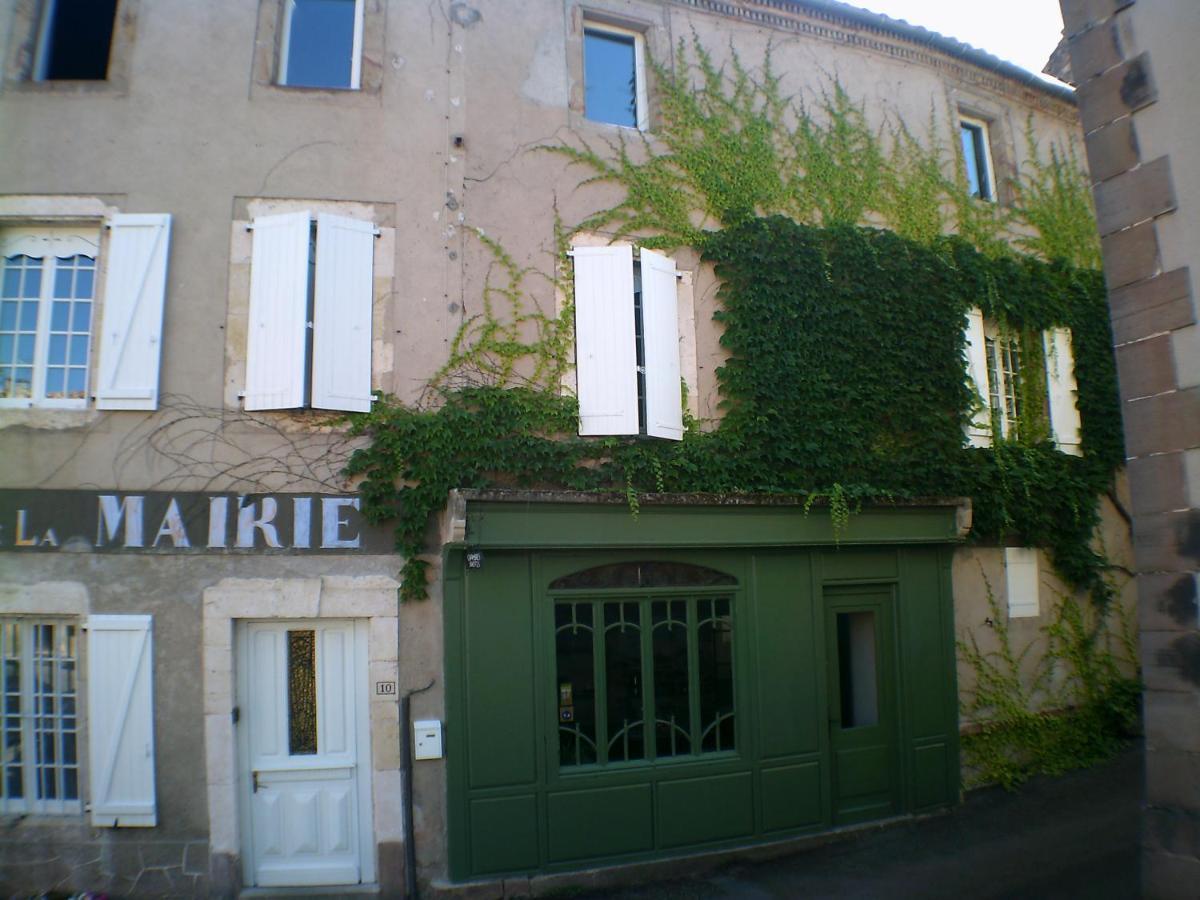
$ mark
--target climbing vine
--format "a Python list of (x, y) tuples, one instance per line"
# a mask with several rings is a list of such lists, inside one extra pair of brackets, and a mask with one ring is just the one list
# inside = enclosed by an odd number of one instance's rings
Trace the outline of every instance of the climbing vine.
[(1116, 604), (1102, 609), (1059, 595), (1048, 625), (1041, 629), (1043, 651), (1036, 655), (1034, 640), (1017, 648), (1008, 617), (987, 585), (990, 624), (995, 636), (984, 648), (973, 632), (958, 640), (959, 654), (973, 676), (963, 690), (962, 712), (965, 719), (978, 725), (962, 738), (964, 761), (976, 784), (996, 783), (1010, 790), (1034, 774), (1055, 775), (1107, 759), (1139, 728), (1141, 684), (1126, 672), (1136, 671), (1136, 631), (1125, 610)]
[[(920, 140), (902, 123), (874, 130), (859, 103), (834, 79), (809, 105), (786, 95), (769, 53), (754, 71), (733, 52), (723, 69), (695, 39), (679, 45), (672, 65), (654, 65), (662, 120), (653, 136), (638, 132), (599, 150), (580, 140), (544, 148), (587, 172), (581, 183), (608, 182), (623, 189), (619, 202), (557, 232), (552, 273), (519, 266), (493, 236), (478, 234), (491, 259), (480, 312), (463, 321), (446, 364), (430, 384), (437, 402), (416, 410), (386, 399), (353, 421), (353, 431), (370, 439), (351, 459), (347, 472), (362, 479), (364, 512), (375, 521), (396, 520), (398, 548), (405, 557), (403, 597), (426, 596), (426, 528), (452, 488), (545, 487), (623, 492), (636, 515), (640, 492), (784, 493), (827, 504), (840, 534), (861, 502), (929, 496), (971, 496), (975, 507), (974, 538), (1043, 546), (1066, 581), (1104, 603), (1110, 595), (1103, 558), (1091, 545), (1103, 496), (1123, 455), (1102, 278), (1089, 268), (1095, 234), (1075, 157), (1058, 147), (1026, 175), (1013, 210), (970, 198), (962, 175), (947, 176), (935, 108)], [(572, 233), (583, 231), (635, 238), (645, 247), (696, 247), (717, 269), (725, 364), (716, 372), (724, 416), (705, 430), (689, 419), (683, 441), (578, 438), (576, 401), (558, 393), (572, 343), (573, 298), (566, 254)], [(1001, 440), (987, 450), (963, 448), (963, 426), (978, 397), (963, 379), (963, 316), (974, 305), (1021, 337), (1027, 369), (1020, 440)], [(1076, 458), (1056, 451), (1045, 423), (1044, 382), (1039, 382), (1040, 332), (1054, 325), (1073, 329), (1085, 455)], [(554, 316), (539, 309), (531, 283), (541, 281), (559, 300)]]

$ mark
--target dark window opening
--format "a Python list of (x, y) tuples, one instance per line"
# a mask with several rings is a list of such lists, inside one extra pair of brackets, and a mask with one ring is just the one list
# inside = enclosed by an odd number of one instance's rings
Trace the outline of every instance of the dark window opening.
[(634, 262), (634, 304), (638, 415), (639, 435), (647, 435), (646, 382), (645, 340), (644, 329), (644, 312), (642, 300), (642, 284), (640, 263)]
[(987, 135), (984, 126), (965, 121), (960, 122), (962, 147), (966, 172), (968, 189), (973, 197), (990, 201), (994, 196), (993, 188), (989, 178)]
[(117, 0), (47, 0), (39, 40), (38, 62), (35, 74), (36, 80), (105, 80), (107, 75)]

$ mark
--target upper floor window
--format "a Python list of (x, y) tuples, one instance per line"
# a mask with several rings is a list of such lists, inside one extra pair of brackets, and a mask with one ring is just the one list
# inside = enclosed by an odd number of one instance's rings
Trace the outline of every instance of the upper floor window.
[(1020, 424), (1029, 412), (1023, 408), (1033, 387), (1022, 383), (1022, 374), (1031, 364), (1039, 381), (1043, 365), (1046, 389), (1043, 406), (1039, 401), (1034, 414), (1040, 418), (1043, 410), (1050, 434), (1059, 450), (1075, 455), (1081, 454), (1081, 421), (1076, 401), (1077, 391), (1071, 331), (1063, 327), (1050, 328), (1041, 334), (1041, 340), (1009, 330), (996, 321), (985, 319), (982, 311), (976, 307), (968, 313), (964, 332), (967, 355), (967, 375), (977, 400), (966, 429), (969, 443), (977, 447), (991, 447), (994, 438), (1022, 439), (1028, 436), (1019, 434)]
[(360, 86), (363, 32), (364, 0), (284, 0), (283, 22), (278, 83), (291, 86), (358, 90)]
[(38, 34), (37, 51), (33, 74), (34, 80), (105, 80), (107, 76), (117, 0), (46, 0)]
[(644, 66), (644, 35), (640, 32), (615, 26), (588, 22), (584, 29), (584, 68), (585, 114), (588, 119), (645, 130), (648, 126), (648, 110)]
[(633, 247), (627, 243), (598, 247), (575, 247), (574, 252), (576, 366), (581, 435), (645, 435), (680, 440), (683, 432), (677, 273), (673, 259), (644, 247), (635, 262)]
[[(103, 266), (99, 223), (90, 228), (78, 226), (16, 226), (0, 229), (0, 407), (85, 408), (91, 395), (100, 409), (156, 409), (157, 401), (170, 220), (167, 214), (114, 214), (109, 221)], [(99, 270), (104, 269), (103, 328), (97, 320)]]
[(960, 120), (960, 136), (968, 190), (976, 198), (991, 201), (996, 199), (995, 183), (989, 138), (988, 124), (983, 120), (962, 116)]

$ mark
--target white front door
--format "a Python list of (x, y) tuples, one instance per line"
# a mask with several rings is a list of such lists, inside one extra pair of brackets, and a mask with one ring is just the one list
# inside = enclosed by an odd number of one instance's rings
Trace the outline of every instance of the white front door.
[(366, 718), (366, 621), (247, 622), (240, 627), (238, 675), (240, 725), (243, 851), (247, 886), (340, 885), (373, 880), (370, 825), (368, 730)]

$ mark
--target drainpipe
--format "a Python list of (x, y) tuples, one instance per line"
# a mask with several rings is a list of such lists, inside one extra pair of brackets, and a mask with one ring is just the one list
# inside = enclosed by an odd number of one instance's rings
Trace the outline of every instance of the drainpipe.
[(425, 692), (434, 686), (433, 679), (425, 687), (407, 692), (401, 698), (399, 702), (400, 734), (400, 758), (401, 789), (404, 800), (402, 811), (402, 828), (405, 858), (405, 890), (404, 895), (407, 900), (418, 900), (416, 870), (415, 835), (413, 820), (413, 790), (412, 729), (410, 696)]

